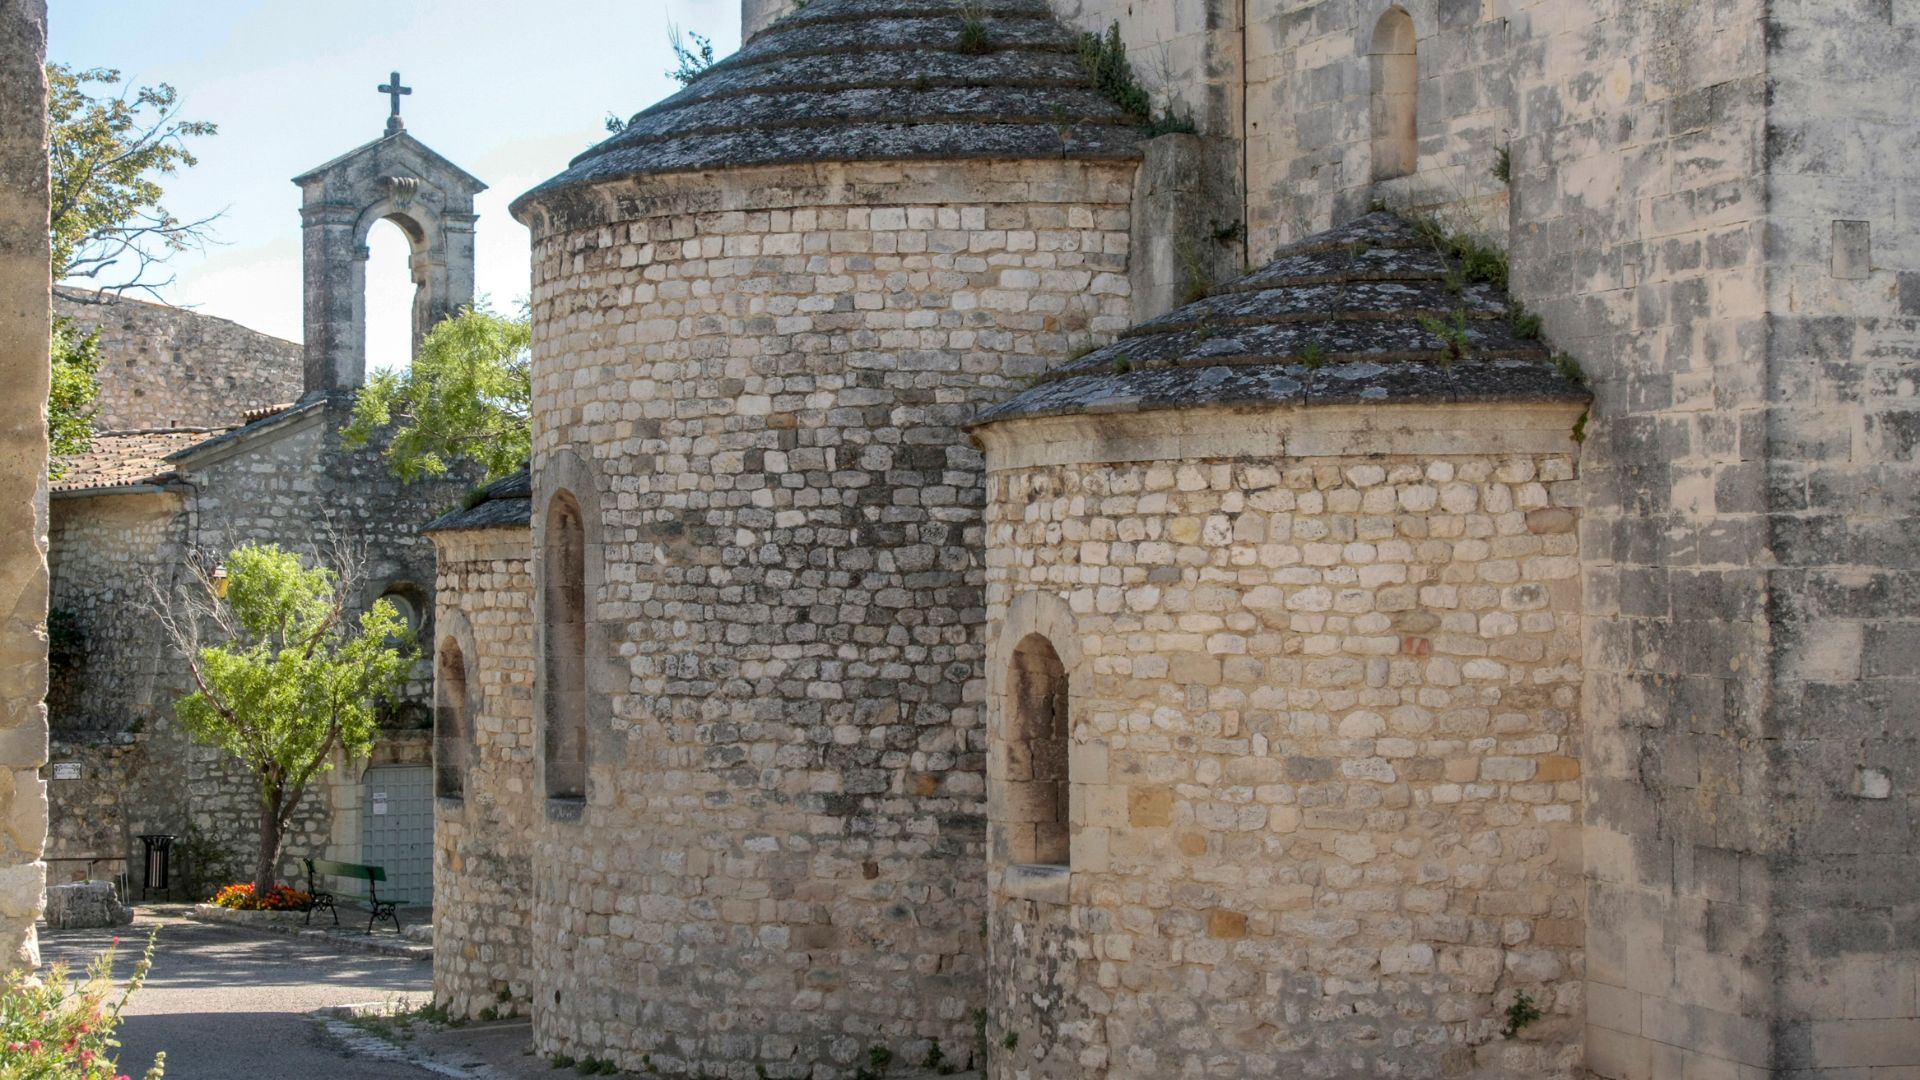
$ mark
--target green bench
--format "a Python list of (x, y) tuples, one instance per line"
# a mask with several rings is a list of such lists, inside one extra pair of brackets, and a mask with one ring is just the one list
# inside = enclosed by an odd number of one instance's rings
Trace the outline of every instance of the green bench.
[[(366, 904), (370, 913), (367, 934), (371, 933), (377, 921), (384, 918), (392, 921), (397, 935), (402, 930), (396, 909), (405, 900), (377, 897), (377, 884), (387, 879), (382, 866), (356, 864), (306, 858), (304, 862), (307, 870), (309, 900), (306, 906), (306, 923), (310, 926), (313, 910), (324, 909), (332, 911), (335, 927), (339, 925), (337, 900), (356, 900)], [(317, 878), (331, 877), (367, 882), (365, 894), (319, 889)]]

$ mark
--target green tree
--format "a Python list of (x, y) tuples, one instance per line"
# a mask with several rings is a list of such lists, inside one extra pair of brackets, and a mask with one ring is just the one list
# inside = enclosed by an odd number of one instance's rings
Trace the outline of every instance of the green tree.
[(359, 391), (352, 420), (342, 432), (348, 446), (365, 446), (379, 431), (392, 429), (386, 452), (392, 470), (403, 479), (443, 475), (459, 461), (481, 464), (490, 480), (521, 467), (530, 455), (530, 326), (528, 318), (510, 318), (480, 307), (469, 307), (436, 325), (427, 335), (410, 368), (376, 373)]
[(194, 582), (174, 592), (155, 586), (156, 612), (171, 639), (186, 659), (195, 691), (176, 702), (176, 714), (191, 736), (224, 751), (251, 771), (259, 785), (259, 849), (253, 877), (256, 896), (271, 888), (287, 827), (314, 779), (328, 768), (336, 748), (349, 760), (367, 755), (377, 732), (377, 702), (398, 692), (417, 653), (405, 623), (384, 597), (356, 617), (348, 609), (360, 581), (357, 556), (336, 544), (335, 561), (343, 570), (305, 563), (298, 555), (273, 545), (245, 544), (226, 555), (224, 579), (214, 570), (196, 569)]
[(164, 207), (161, 179), (198, 163), (188, 146), (189, 139), (217, 134), (213, 122), (180, 120), (178, 91), (165, 83), (95, 96), (89, 86), (120, 83), (120, 71), (107, 68), (79, 69), (49, 63), (50, 229), (53, 277), (57, 280), (83, 279), (100, 288), (154, 290), (170, 282), (148, 276), (175, 253), (204, 245), (215, 216), (184, 222)]
[(99, 390), (97, 376), (100, 361), (98, 331), (84, 332), (67, 317), (54, 317), (52, 329), (51, 362), (52, 374), (49, 398), (50, 475), (57, 480), (66, 470), (65, 459), (85, 451), (91, 447), (94, 402)]
[[(175, 253), (204, 245), (215, 216), (184, 222), (164, 207), (161, 179), (197, 163), (187, 141), (217, 133), (214, 123), (179, 119), (177, 90), (165, 83), (96, 96), (89, 87), (120, 82), (118, 70), (101, 68), (79, 70), (60, 64), (48, 64), (51, 276), (56, 280), (81, 280), (104, 290), (154, 292), (173, 280), (156, 272)], [(57, 318), (53, 326), (52, 383), (48, 414), (52, 451), (51, 476), (62, 474), (61, 459), (90, 448), (98, 361), (97, 340)]]

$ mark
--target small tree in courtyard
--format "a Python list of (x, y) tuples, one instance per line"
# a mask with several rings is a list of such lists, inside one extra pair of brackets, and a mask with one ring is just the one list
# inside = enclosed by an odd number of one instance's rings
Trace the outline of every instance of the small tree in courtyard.
[(398, 692), (416, 655), (406, 624), (385, 598), (357, 617), (348, 608), (358, 584), (358, 559), (343, 545), (335, 544), (337, 569), (307, 563), (276, 545), (245, 544), (228, 553), (223, 570), (195, 567), (192, 581), (178, 591), (155, 586), (156, 614), (186, 660), (195, 690), (176, 704), (176, 715), (192, 737), (224, 751), (251, 771), (259, 786), (259, 848), (253, 876), (255, 895), (265, 896), (273, 883), (286, 829), (315, 778), (329, 768), (336, 749), (352, 760), (369, 753), (377, 730), (377, 701)]

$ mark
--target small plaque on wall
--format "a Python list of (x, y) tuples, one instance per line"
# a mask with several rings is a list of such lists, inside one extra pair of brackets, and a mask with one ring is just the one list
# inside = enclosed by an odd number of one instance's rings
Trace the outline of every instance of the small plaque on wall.
[(83, 772), (82, 764), (76, 762), (56, 762), (51, 764), (51, 779), (56, 780), (77, 780), (82, 778)]

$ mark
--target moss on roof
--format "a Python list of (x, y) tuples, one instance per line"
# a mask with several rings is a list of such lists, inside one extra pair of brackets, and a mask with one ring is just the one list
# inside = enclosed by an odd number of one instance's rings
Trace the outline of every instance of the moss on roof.
[[(975, 426), (1015, 417), (1082, 412), (1132, 411), (1241, 403), (1335, 403), (1433, 401), (1585, 401), (1590, 395), (1557, 368), (1546, 345), (1516, 328), (1515, 307), (1499, 285), (1465, 280), (1456, 263), (1422, 229), (1382, 210), (1287, 248), (1267, 266), (1212, 291), (1209, 296), (1126, 331), (1113, 343), (1055, 368), (1033, 387), (978, 417)], [(1459, 356), (1435, 325), (1464, 326), (1464, 356)]]
[(1078, 57), (1078, 37), (1056, 20), (1044, 0), (988, 0), (983, 4), (990, 52), (970, 56), (959, 49), (963, 19), (954, 0), (816, 0), (766, 29), (671, 97), (634, 116), (624, 130), (573, 159), (569, 169), (520, 198), (515, 207), (565, 188), (626, 176), (792, 162), (996, 158), (1126, 158), (1136, 156), (1142, 134), (1133, 119), (1093, 86)]

